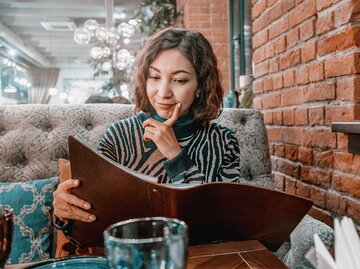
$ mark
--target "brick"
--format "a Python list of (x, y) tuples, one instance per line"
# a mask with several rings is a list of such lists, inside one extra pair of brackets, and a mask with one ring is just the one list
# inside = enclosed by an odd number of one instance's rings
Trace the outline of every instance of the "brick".
[(289, 20), (288, 16), (285, 16), (273, 24), (269, 27), (269, 39), (271, 40), (285, 32), (289, 29)]
[(295, 1), (293, 0), (284, 0), (282, 1), (283, 3), (283, 12), (285, 13), (289, 11), (290, 10), (295, 7)]
[(281, 158), (285, 157), (285, 146), (282, 144), (275, 144), (274, 147), (274, 155), (278, 157), (282, 157)]
[(268, 127), (267, 125), (267, 134), (269, 141), (271, 141), (280, 142), (282, 139), (282, 132), (281, 128), (277, 127)]
[(254, 77), (256, 78), (264, 75), (268, 73), (269, 71), (269, 62), (267, 59), (266, 61), (256, 64), (254, 68)]
[(337, 173), (338, 172), (334, 172), (333, 175), (333, 182), (332, 186), (337, 190), (345, 192), (357, 197), (360, 197), (360, 178)]
[(285, 157), (287, 160), (296, 161), (297, 161), (298, 155), (298, 146), (288, 145), (286, 145), (285, 148)]
[(326, 224), (331, 227), (332, 227), (333, 223), (333, 217), (331, 213), (322, 209), (319, 208), (315, 206), (314, 206), (309, 210), (308, 214), (314, 218)]
[(328, 191), (326, 194), (326, 208), (330, 210), (335, 213), (342, 215), (346, 215), (347, 201), (344, 197), (342, 197), (341, 193), (340, 193), (333, 191)]
[(348, 151), (348, 135), (343, 133), (337, 133), (337, 149), (339, 149), (343, 151)]
[(267, 26), (268, 26), (269, 22), (269, 12), (266, 11), (260, 15), (258, 18), (253, 21), (252, 28), (254, 34), (257, 33), (263, 29)]
[(312, 164), (313, 157), (313, 153), (311, 148), (302, 147), (298, 147), (298, 160), (303, 164), (309, 165)]
[(275, 186), (277, 190), (283, 191), (284, 189), (284, 178), (286, 178), (282, 175), (275, 173), (273, 175), (273, 181)]
[(287, 47), (289, 48), (293, 46), (298, 42), (299, 38), (299, 29), (300, 28), (296, 27), (292, 29), (286, 34)]
[(296, 191), (296, 195), (306, 198), (310, 198), (310, 185), (302, 182), (301, 181), (297, 181), (296, 186), (297, 187)]
[(355, 173), (360, 174), (360, 155), (356, 155), (358, 154), (354, 155), (353, 165), (352, 167), (352, 171)]
[(360, 222), (360, 201), (358, 200), (353, 199), (349, 199), (348, 202), (347, 210), (347, 214), (346, 215), (354, 219), (354, 221), (359, 222)]
[(321, 11), (327, 8), (340, 1), (342, 0), (317, 0), (317, 10), (320, 11)]
[(268, 42), (269, 38), (269, 33), (267, 29), (264, 29), (266, 30), (257, 33), (253, 35), (252, 41), (253, 47), (253, 49), (255, 49), (259, 47), (267, 42)]
[(295, 74), (296, 74), (296, 84), (301, 85), (310, 83), (309, 82), (309, 71), (307, 66), (301, 66)]
[(329, 129), (319, 128), (310, 128), (304, 130), (304, 141), (303, 145), (309, 147), (317, 147), (332, 148), (336, 148), (336, 134), (331, 132)]
[(296, 108), (295, 111), (295, 125), (307, 125), (308, 123), (308, 109), (306, 108)]
[(327, 106), (325, 110), (325, 124), (327, 125), (331, 125), (331, 123), (337, 121), (341, 121), (346, 122), (355, 120), (354, 107), (354, 105), (342, 105), (340, 106)]
[(277, 171), (278, 171), (284, 174), (292, 177), (297, 178), (299, 177), (299, 165), (293, 162), (289, 161), (285, 159), (278, 159), (276, 162), (277, 167)]
[(293, 89), (281, 92), (281, 105), (284, 106), (299, 105), (304, 103), (304, 89), (298, 88), (294, 88), (296, 89)]
[(252, 12), (252, 18), (253, 20), (259, 17), (266, 9), (266, 0), (259, 0), (261, 1), (257, 1), (255, 5), (253, 6), (251, 10)]
[(272, 118), (272, 112), (270, 111), (262, 111), (264, 122), (264, 124), (271, 124), (273, 123)]
[(360, 101), (360, 77), (342, 77), (337, 79), (336, 96), (338, 101), (339, 100), (347, 100)]
[(351, 22), (359, 21), (360, 2), (357, 0), (351, 0), (347, 1), (342, 1), (341, 5), (337, 8), (336, 8), (334, 12), (335, 20), (335, 24), (337, 27), (344, 24)]
[(333, 151), (329, 150), (314, 150), (314, 164), (318, 166), (327, 167), (333, 167), (334, 159), (333, 155)]
[(288, 52), (280, 58), (280, 69), (282, 70), (298, 64), (300, 63), (301, 59), (301, 51), (299, 48)]
[(312, 82), (316, 82), (320, 81), (324, 79), (324, 62), (322, 61), (316, 61), (308, 65), (309, 69), (309, 81)]
[(302, 145), (303, 143), (303, 139), (304, 133), (303, 128), (297, 127), (286, 127), (282, 128), (282, 139), (284, 143), (287, 143), (297, 145)]
[(285, 88), (293, 86), (295, 83), (295, 78), (294, 71), (292, 70), (285, 70), (283, 73), (283, 80), (284, 86)]
[(315, 59), (317, 51), (316, 42), (316, 40), (312, 40), (305, 43), (301, 50), (301, 54), (302, 60), (304, 63), (308, 62), (314, 59)]
[(283, 121), (284, 125), (294, 125), (295, 117), (294, 113), (294, 109), (285, 109), (282, 111), (283, 117)]
[(259, 96), (255, 96), (253, 99), (253, 108), (256, 109), (261, 110), (262, 108), (262, 98)]
[(353, 154), (345, 152), (334, 152), (334, 168), (343, 171), (350, 173), (352, 172), (353, 160), (354, 159)]
[(334, 100), (335, 98), (335, 83), (333, 82), (322, 82), (310, 86), (305, 89), (305, 101), (308, 102), (316, 101), (329, 100)]
[(272, 76), (273, 84), (273, 89), (279, 89), (283, 88), (283, 78), (282, 73), (277, 73)]
[(281, 125), (283, 124), (282, 111), (280, 110), (277, 110), (273, 111), (272, 115), (273, 119), (273, 123), (276, 125)]
[(311, 166), (308, 166), (300, 165), (300, 179), (304, 181), (308, 181), (309, 183), (310, 175), (310, 170)]
[(267, 7), (271, 7), (274, 3), (279, 2), (279, 0), (267, 0)]
[(255, 64), (256, 64), (260, 62), (261, 62), (267, 58), (266, 55), (266, 51), (264, 46), (262, 47), (261, 47), (255, 50), (253, 54), (253, 58), (252, 58)]
[(290, 28), (292, 28), (298, 24), (299, 24), (307, 19), (312, 16), (316, 14), (316, 0), (307, 0), (298, 5), (290, 12), (289, 19)]
[(263, 90), (265, 91), (269, 91), (273, 89), (273, 80), (271, 76), (267, 76), (263, 78)]
[(335, 34), (331, 35), (320, 40), (318, 46), (318, 52), (321, 56), (334, 52), (342, 51), (343, 50), (354, 47), (359, 47), (360, 45), (360, 27), (358, 26), (353, 26), (353, 27), (346, 29), (342, 32)]
[(324, 125), (325, 120), (324, 113), (324, 107), (322, 106), (320, 107), (311, 107), (308, 109), (309, 113), (309, 125)]
[(272, 58), (275, 54), (274, 43), (272, 42), (273, 43), (269, 43), (265, 45), (265, 52), (266, 58)]
[(255, 93), (259, 93), (263, 91), (263, 80), (261, 79), (257, 79), (253, 81), (252, 86), (252, 91)]
[[(282, 0), (278, 1), (269, 9), (270, 14), (269, 15), (269, 23), (274, 21), (280, 17), (283, 13), (283, 9)], [(268, 1), (269, 3), (269, 0)]]
[(303, 180), (310, 183), (326, 187), (330, 187), (331, 183), (332, 174), (331, 172), (320, 168), (310, 167), (309, 176), (310, 177), (306, 179), (304, 178)]
[(323, 189), (313, 186), (311, 186), (310, 191), (310, 198), (314, 203), (316, 205), (325, 208), (326, 196), (326, 191)]
[(269, 60), (269, 72), (271, 73), (278, 72), (279, 70), (279, 59), (280, 58), (276, 57)]
[(285, 184), (284, 189), (284, 190), (286, 193), (294, 195), (296, 194), (296, 180), (286, 177), (284, 179)]
[(286, 42), (285, 35), (283, 35), (279, 37), (274, 40), (274, 49), (276, 54), (278, 54), (285, 51), (286, 47)]
[(280, 93), (269, 93), (271, 94), (267, 94), (263, 100), (263, 108), (266, 109), (270, 108), (279, 107), (280, 105), (281, 100), (280, 97)]
[(300, 39), (304, 41), (305, 41), (314, 36), (315, 34), (315, 19), (313, 18), (311, 18), (300, 25)]
[(321, 35), (335, 29), (335, 25), (334, 12), (331, 12), (320, 15), (318, 15), (318, 18), (316, 24), (316, 31), (317, 35)]

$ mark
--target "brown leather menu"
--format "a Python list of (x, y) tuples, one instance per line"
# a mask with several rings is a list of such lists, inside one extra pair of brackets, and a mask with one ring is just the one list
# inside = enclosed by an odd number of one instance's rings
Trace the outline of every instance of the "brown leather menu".
[(155, 178), (136, 172), (117, 163), (102, 155), (78, 137), (69, 137), (69, 148), (72, 178), (79, 179), (81, 183), (80, 187), (72, 189), (72, 193), (91, 203), (92, 207), (89, 211), (98, 218), (92, 223), (74, 221), (72, 228), (72, 236), (84, 246), (103, 246), (103, 230), (113, 223), (132, 218), (162, 216), (181, 219), (186, 222), (189, 228), (189, 245), (201, 244), (224, 241), (258, 240), (271, 251), (276, 251), (287, 238), (311, 207), (312, 201), (277, 191), (236, 183), (211, 183), (199, 185), (193, 185), (175, 187), (157, 183)]

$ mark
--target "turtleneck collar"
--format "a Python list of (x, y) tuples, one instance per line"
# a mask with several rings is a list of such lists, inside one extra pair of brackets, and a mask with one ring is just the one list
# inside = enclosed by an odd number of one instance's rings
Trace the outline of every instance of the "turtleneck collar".
[[(172, 125), (172, 127), (177, 138), (184, 138), (189, 136), (197, 131), (202, 126), (198, 123), (194, 121), (194, 115), (191, 109), (188, 113), (178, 118), (176, 122)], [(156, 112), (149, 115), (149, 114), (142, 112), (141, 112), (138, 116), (142, 122), (151, 117), (160, 122), (165, 122), (167, 119), (160, 117)]]

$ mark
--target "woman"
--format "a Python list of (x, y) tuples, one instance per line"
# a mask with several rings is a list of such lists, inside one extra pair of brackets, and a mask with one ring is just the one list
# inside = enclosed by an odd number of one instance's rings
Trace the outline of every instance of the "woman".
[[(222, 107), (223, 89), (221, 85), (221, 76), (217, 66), (217, 61), (210, 44), (201, 33), (183, 29), (169, 28), (157, 33), (148, 39), (144, 47), (137, 57), (136, 68), (132, 83), (134, 94), (134, 98), (137, 115), (114, 123), (110, 126), (100, 142), (98, 150), (111, 159), (139, 172), (156, 177), (159, 183), (200, 183), (225, 181), (230, 182), (237, 182), (239, 177), (239, 145), (231, 130), (209, 122), (218, 116)], [(96, 216), (89, 214), (86, 210), (92, 206), (88, 203), (69, 193), (71, 189), (79, 186), (79, 180), (68, 180), (58, 186), (54, 194), (54, 215), (63, 220), (73, 219), (89, 222), (96, 220)]]

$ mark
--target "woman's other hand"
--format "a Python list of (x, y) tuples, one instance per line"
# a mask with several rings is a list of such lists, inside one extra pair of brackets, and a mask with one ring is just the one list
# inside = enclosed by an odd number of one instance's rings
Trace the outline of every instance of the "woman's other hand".
[(63, 221), (71, 219), (74, 220), (78, 220), (86, 222), (93, 222), (96, 218), (95, 216), (85, 211), (91, 208), (91, 205), (87, 202), (74, 195), (70, 193), (71, 189), (74, 188), (79, 187), (81, 181), (74, 179), (69, 179), (59, 184), (57, 190), (53, 194), (53, 198), (54, 215), (59, 218)]
[(181, 148), (178, 142), (174, 132), (172, 126), (176, 121), (178, 119), (181, 106), (179, 102), (175, 107), (174, 111), (172, 115), (169, 119), (162, 123), (152, 118), (147, 119), (143, 123), (143, 127), (145, 130), (143, 139), (146, 141), (149, 140), (153, 141), (157, 146), (160, 152), (169, 160), (175, 157), (181, 152)]

